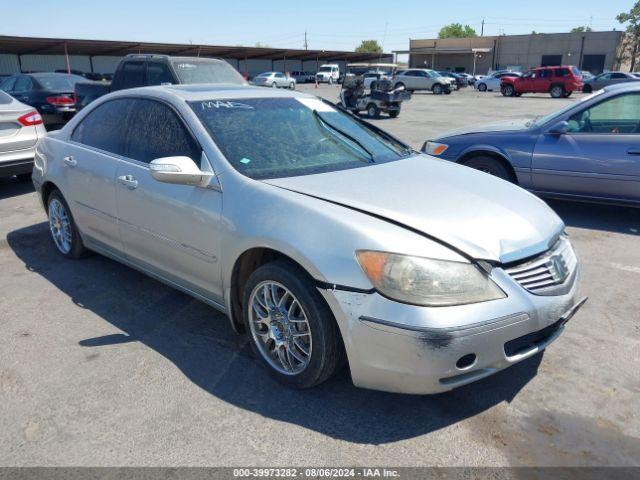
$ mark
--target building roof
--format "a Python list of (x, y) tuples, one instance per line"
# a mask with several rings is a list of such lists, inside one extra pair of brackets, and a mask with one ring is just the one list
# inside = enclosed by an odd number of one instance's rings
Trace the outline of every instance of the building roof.
[(32, 37), (0, 36), (0, 53), (21, 55), (34, 54), (42, 55), (65, 54), (65, 50), (70, 55), (113, 56), (123, 56), (130, 53), (155, 53), (171, 55), (190, 56), (217, 57), (241, 60), (245, 59), (290, 60), (341, 60), (353, 62), (377, 60), (381, 57), (388, 57), (392, 54), (361, 53), (349, 51), (289, 49), (254, 47), (162, 43), (124, 41), (69, 39)]

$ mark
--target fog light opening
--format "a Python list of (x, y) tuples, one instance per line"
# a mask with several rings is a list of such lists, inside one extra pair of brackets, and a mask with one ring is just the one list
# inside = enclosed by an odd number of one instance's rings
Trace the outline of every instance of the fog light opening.
[(476, 354), (473, 353), (462, 356), (456, 363), (456, 367), (460, 370), (464, 370), (467, 369), (471, 367), (475, 364), (476, 360), (477, 359)]

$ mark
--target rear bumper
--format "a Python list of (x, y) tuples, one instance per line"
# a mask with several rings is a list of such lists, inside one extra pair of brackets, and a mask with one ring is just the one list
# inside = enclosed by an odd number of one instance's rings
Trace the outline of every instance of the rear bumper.
[(27, 149), (8, 152), (0, 152), (0, 177), (5, 177), (23, 174), (32, 172), (33, 166), (33, 160), (35, 153), (35, 147)]

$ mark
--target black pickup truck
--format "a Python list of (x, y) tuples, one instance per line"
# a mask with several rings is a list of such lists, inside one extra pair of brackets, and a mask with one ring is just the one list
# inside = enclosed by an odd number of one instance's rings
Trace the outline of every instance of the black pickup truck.
[(196, 57), (173, 57), (165, 55), (147, 54), (130, 54), (123, 58), (118, 65), (111, 82), (86, 82), (76, 84), (75, 91), (77, 111), (81, 109), (97, 98), (113, 91), (144, 86), (171, 84), (223, 83), (241, 85), (247, 84), (242, 76), (230, 65), (226, 61), (219, 59)]

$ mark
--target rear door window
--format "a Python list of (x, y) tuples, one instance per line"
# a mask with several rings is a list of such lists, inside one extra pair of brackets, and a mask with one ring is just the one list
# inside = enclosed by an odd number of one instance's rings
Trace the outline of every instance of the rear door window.
[(124, 155), (124, 141), (127, 129), (126, 125), (129, 110), (132, 103), (131, 99), (114, 99), (101, 104), (89, 113), (75, 128), (71, 136), (71, 140), (92, 147), (111, 153), (119, 155)]
[(128, 127), (127, 150), (126, 156), (133, 159), (145, 163), (149, 163), (156, 158), (175, 156), (186, 156), (190, 158), (199, 166), (202, 150), (175, 111), (164, 103), (147, 99), (135, 99), (133, 107), (129, 117)]
[(162, 63), (156, 62), (149, 62), (147, 66), (147, 85), (155, 85), (170, 84), (174, 82), (173, 77), (167, 65)]
[(31, 90), (33, 85), (31, 78), (23, 75), (19, 77), (18, 78), (15, 83), (14, 90), (16, 92), (25, 92)]
[(560, 68), (555, 70), (555, 75), (558, 77), (566, 77), (570, 76), (571, 71), (567, 68)]
[(122, 77), (119, 88), (124, 89), (145, 86), (145, 63), (141, 61), (128, 61), (123, 65), (122, 72)]

